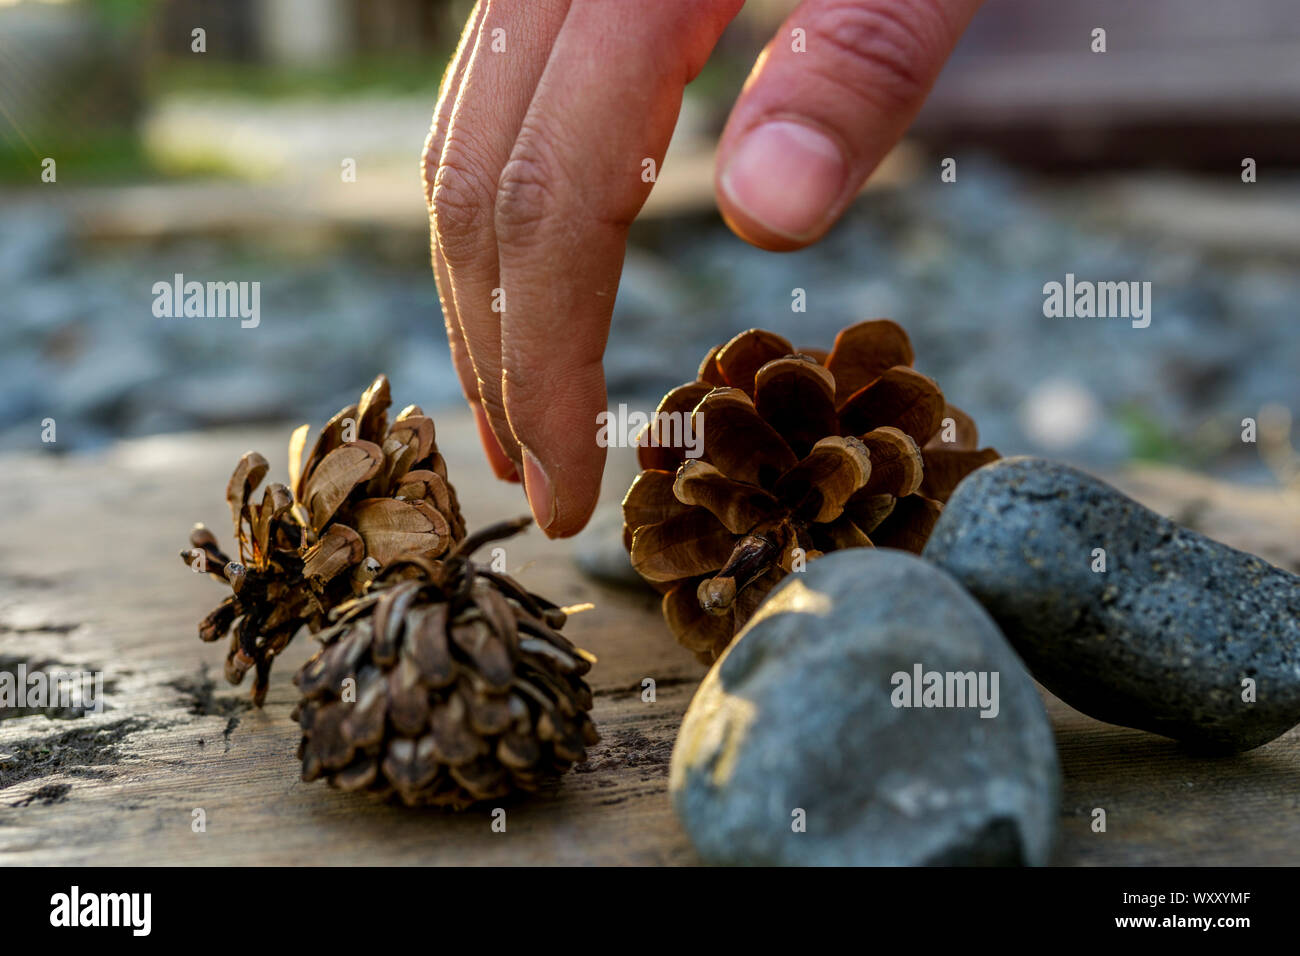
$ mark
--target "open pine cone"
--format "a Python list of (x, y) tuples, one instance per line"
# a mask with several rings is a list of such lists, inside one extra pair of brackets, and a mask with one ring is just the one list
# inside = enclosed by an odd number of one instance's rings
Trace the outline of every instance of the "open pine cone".
[(290, 486), (269, 484), (256, 504), (252, 495), (270, 468), (258, 452), (245, 453), (226, 487), (238, 548), (238, 559), (228, 558), (209, 529), (197, 524), (181, 557), (187, 564), (229, 584), (233, 592), (199, 624), (199, 635), (204, 642), (230, 636), (225, 672), (230, 683), (239, 684), (250, 667), (256, 671), (252, 699), (260, 706), (265, 697), (272, 660), (304, 625), (317, 631), (329, 609), (359, 593), (378, 570), (408, 553), (436, 559), (465, 537), (465, 525), (442, 457), (436, 449), (434, 423), (416, 405), (406, 407), (390, 425), (386, 415), (391, 402), (387, 378), (380, 374), (355, 404), (341, 410), (328, 422), (304, 460), (309, 425), (294, 430), (289, 443)]
[(502, 575), (470, 562), (469, 554), (482, 544), (515, 533), (531, 521), (527, 518), (487, 528), (467, 539), (441, 562), (411, 556), (389, 566), (362, 595), (333, 610), (333, 624), (316, 635), (324, 646), (294, 677), (304, 697), (296, 713), (303, 731), (299, 753), (304, 781), (324, 777), (343, 790), (398, 797), (406, 804), (460, 808), (536, 787), (586, 758), (586, 748), (600, 739), (588, 715), (594, 699), (583, 677), (595, 659), (558, 634), (566, 612)]
[[(677, 639), (706, 663), (717, 658), (771, 590), (793, 568), (830, 550), (877, 545), (920, 552), (952, 488), (969, 472), (999, 457), (993, 449), (977, 450), (977, 431), (970, 417), (947, 403), (935, 382), (911, 368), (915, 356), (906, 333), (894, 322), (881, 319), (862, 322), (840, 331), (830, 353), (811, 349), (796, 351), (783, 337), (757, 329), (744, 332), (707, 354), (694, 381), (668, 392), (637, 442), (641, 471), (624, 498), (624, 539), (634, 568), (663, 594), (663, 615)], [(690, 459), (674, 424), (689, 419), (704, 452)]]

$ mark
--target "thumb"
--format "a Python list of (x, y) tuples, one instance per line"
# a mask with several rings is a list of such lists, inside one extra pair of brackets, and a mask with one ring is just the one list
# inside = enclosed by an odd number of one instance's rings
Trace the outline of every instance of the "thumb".
[(740, 237), (760, 247), (779, 251), (801, 248), (818, 240), (843, 213), (869, 175), (914, 119), (950, 52), (982, 0), (806, 0), (790, 16), (759, 59), (731, 115), (719, 146), (716, 179), (719, 206), (726, 221)]

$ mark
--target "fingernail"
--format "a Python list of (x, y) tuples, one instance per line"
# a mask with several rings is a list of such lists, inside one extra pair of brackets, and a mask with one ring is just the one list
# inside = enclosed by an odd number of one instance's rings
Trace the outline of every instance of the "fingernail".
[(482, 404), (472, 403), (472, 407), (481, 442), (490, 466), (498, 479), (519, 483), (520, 479), (515, 465), (503, 450), (491, 427)]
[(794, 239), (800, 239), (815, 232), (824, 223), (843, 190), (848, 169), (838, 145), (823, 133), (802, 124), (788, 121), (770, 121), (748, 132), (736, 147), (721, 176), (721, 185), (728, 198), (751, 218), (772, 232)]
[(539, 527), (545, 532), (556, 518), (556, 506), (553, 488), (546, 473), (537, 459), (525, 446), (522, 450), (524, 473), (524, 485), (530, 508)]

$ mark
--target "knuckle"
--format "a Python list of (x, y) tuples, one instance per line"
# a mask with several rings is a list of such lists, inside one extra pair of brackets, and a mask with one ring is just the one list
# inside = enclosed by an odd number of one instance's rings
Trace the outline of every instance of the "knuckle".
[(482, 178), (476, 175), (471, 165), (450, 145), (442, 152), (432, 192), (432, 212), (435, 231), (444, 253), (451, 260), (471, 252), (475, 237), (492, 226), (489, 217), (490, 199)]
[(421, 152), (420, 163), (421, 179), (428, 208), (432, 212), (434, 184), (436, 177), (438, 162), (442, 149), (442, 138), (435, 122), (427, 135)]
[[(945, 30), (941, 14), (929, 1), (900, 5), (888, 2), (848, 2), (831, 3), (809, 27), (809, 51), (823, 45), (834, 53), (826, 64), (829, 74), (848, 82), (869, 95), (883, 96), (890, 105), (914, 106), (923, 99), (931, 83), (930, 65), (942, 61)], [(865, 74), (870, 77), (870, 84), (861, 84), (860, 79)]]
[(507, 244), (527, 244), (538, 232), (543, 223), (557, 208), (553, 177), (549, 165), (535, 152), (517, 150), (502, 171), (496, 194), (494, 212), (498, 241)]

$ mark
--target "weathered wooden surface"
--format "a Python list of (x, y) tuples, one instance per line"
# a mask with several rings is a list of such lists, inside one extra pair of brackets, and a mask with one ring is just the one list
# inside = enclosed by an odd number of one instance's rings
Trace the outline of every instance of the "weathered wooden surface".
[[(0, 864), (505, 864), (509, 863), (686, 864), (696, 860), (666, 795), (668, 762), (677, 725), (703, 669), (667, 635), (652, 594), (603, 589), (580, 575), (570, 562), (573, 542), (548, 543), (535, 530), (508, 546), (509, 565), (531, 586), (564, 603), (594, 601), (597, 609), (574, 618), (567, 633), (601, 659), (591, 676), (597, 699), (594, 717), (604, 737), (586, 766), (534, 801), (508, 805), (507, 831), (494, 833), (488, 815), (412, 811), (372, 803), (298, 780), (291, 675), (314, 645), (295, 643), (275, 670), (266, 708), (248, 709), (245, 688), (229, 688), (220, 677), (222, 649), (198, 642), (194, 623), (222, 596), (219, 585), (184, 569), (176, 555), (193, 520), (203, 520), (226, 537), (225, 480), (239, 453), (253, 446), (269, 457), (273, 475), (284, 473), (286, 428), (161, 437), (126, 443), (96, 457), (12, 456), (0, 461), (0, 669), (45, 662), (103, 671), (110, 685), (105, 712), (66, 720), (37, 714), (0, 720)], [(1162, 738), (1097, 723), (1048, 698), (1067, 779), (1058, 862), (1065, 864), (1300, 863), (1300, 731), (1242, 757), (1212, 760), (1191, 758)], [(1172, 474), (1146, 471), (1127, 478), (1128, 486), (1166, 513), (1181, 514), (1237, 543), (1261, 542), (1267, 557), (1294, 568), (1300, 565), (1300, 523), (1294, 503), (1279, 510), (1270, 491), (1225, 495), (1221, 487)], [(471, 523), (524, 512), (518, 488), (490, 481), (464, 416), (442, 416), (439, 435)], [(609, 469), (606, 501), (616, 501), (631, 467), (624, 451)], [(1095, 806), (1108, 810), (1108, 833), (1094, 834), (1089, 826)], [(641, 701), (641, 680), (657, 680), (657, 702)], [(206, 811), (207, 832), (192, 832), (193, 810)]]

